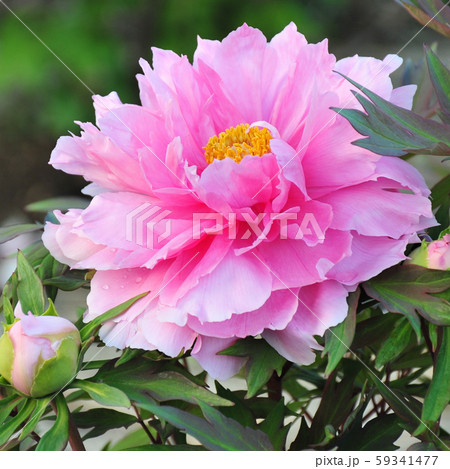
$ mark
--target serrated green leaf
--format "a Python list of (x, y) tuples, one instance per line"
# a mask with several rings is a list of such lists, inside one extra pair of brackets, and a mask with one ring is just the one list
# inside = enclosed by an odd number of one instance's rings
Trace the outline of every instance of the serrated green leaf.
[(424, 401), (422, 415), (422, 420), (430, 426), (439, 419), (442, 413), (450, 401), (450, 327), (444, 327), (442, 331), (442, 342), (438, 352), (433, 377)]
[(18, 286), (17, 288), (18, 298), (21, 304), (22, 310), (26, 315), (29, 311), (35, 315), (41, 315), (44, 311), (44, 307), (45, 303), (44, 299), (42, 283), (31, 265), (27, 259), (20, 250), (17, 257)]
[(349, 296), (349, 307), (348, 314), (344, 321), (326, 331), (325, 336), (325, 345), (322, 356), (328, 353), (328, 361), (324, 376), (329, 376), (339, 363), (344, 355), (349, 349), (352, 343), (355, 334), (356, 322), (356, 313), (360, 292), (358, 289), (357, 291)]
[(112, 308), (94, 319), (81, 329), (80, 334), (83, 342), (89, 338), (103, 322), (105, 322), (121, 314), (131, 307), (134, 303), (148, 294), (148, 292), (136, 296), (124, 302), (117, 306)]
[(76, 380), (70, 386), (81, 389), (87, 392), (93, 400), (105, 406), (124, 407), (129, 408), (131, 405), (130, 401), (125, 393), (119, 389), (103, 383), (94, 382), (86, 380)]
[(42, 224), (18, 224), (20, 225), (15, 225), (0, 227), (0, 244), (4, 243), (15, 238), (16, 237), (26, 233), (36, 232), (34, 231), (42, 230)]
[(27, 399), (16, 415), (10, 419), (0, 427), (0, 446), (3, 446), (8, 440), (17, 430), (20, 426), (29, 416), (33, 411), (35, 407), (36, 403), (33, 399)]
[(69, 437), (69, 411), (64, 396), (61, 394), (57, 394), (55, 398), (56, 410), (56, 419), (54, 424), (41, 438), (36, 448), (36, 451), (61, 451), (66, 447)]
[(363, 284), (364, 289), (368, 295), (380, 301), (388, 311), (404, 314), (410, 321), (416, 333), (420, 336), (420, 327), (419, 314), (432, 323), (439, 325), (450, 325), (450, 303), (446, 298), (435, 296), (450, 289), (450, 271), (433, 270), (414, 265), (403, 264), (386, 270), (376, 277)]
[(403, 156), (410, 153), (428, 154), (442, 156), (450, 156), (450, 125), (445, 124), (423, 117), (418, 114), (395, 105), (384, 99), (342, 74), (340, 74), (363, 93), (371, 99), (369, 100), (358, 93), (354, 92), (355, 96), (366, 112), (362, 112), (358, 110), (333, 108), (332, 109), (347, 119), (357, 132), (366, 137), (351, 143), (382, 155), (393, 156)]
[(247, 358), (246, 366), (246, 378), (248, 389), (247, 397), (250, 398), (256, 395), (259, 390), (269, 381), (274, 371), (280, 376), (281, 372), (286, 360), (263, 339), (246, 338), (238, 341), (233, 345), (222, 351), (219, 354), (243, 357)]
[(51, 212), (55, 210), (61, 210), (63, 211), (75, 208), (79, 208), (84, 209), (89, 205), (89, 199), (80, 197), (72, 196), (67, 196), (63, 197), (59, 197), (51, 198), (40, 201), (34, 202), (29, 204), (24, 208), (28, 211), (35, 212), (43, 212), (41, 213)]
[(383, 343), (377, 354), (376, 362), (375, 366), (378, 368), (383, 366), (397, 357), (403, 352), (408, 345), (412, 333), (412, 329), (410, 324), (406, 318), (402, 318), (394, 327), (392, 333)]

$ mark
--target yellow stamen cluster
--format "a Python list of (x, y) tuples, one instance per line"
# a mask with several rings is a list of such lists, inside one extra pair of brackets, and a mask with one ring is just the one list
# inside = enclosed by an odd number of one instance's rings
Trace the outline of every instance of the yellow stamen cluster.
[(227, 157), (231, 158), (238, 163), (247, 155), (252, 155), (261, 156), (271, 151), (269, 142), (272, 138), (270, 131), (266, 128), (250, 127), (249, 124), (242, 124), (235, 127), (230, 128), (216, 136), (211, 137), (205, 148), (205, 157), (208, 164), (211, 164), (215, 159), (222, 160)]

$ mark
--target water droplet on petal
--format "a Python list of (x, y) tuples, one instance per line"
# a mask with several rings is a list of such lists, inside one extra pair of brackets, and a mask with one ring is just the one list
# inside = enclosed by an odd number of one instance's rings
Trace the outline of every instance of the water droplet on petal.
[(103, 289), (106, 290), (110, 289), (109, 288), (109, 285), (105, 284), (104, 286), (103, 284)]
[(136, 279), (136, 283), (140, 283), (142, 281), (142, 277), (137, 277)]

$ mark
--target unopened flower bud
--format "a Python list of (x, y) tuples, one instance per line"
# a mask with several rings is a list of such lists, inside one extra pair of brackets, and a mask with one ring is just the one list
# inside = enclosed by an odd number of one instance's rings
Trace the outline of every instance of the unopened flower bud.
[(81, 341), (78, 329), (67, 319), (55, 316), (40, 316), (26, 315), (19, 311), (16, 315), (19, 319), (13, 324), (6, 327), (4, 333), (0, 338), (0, 374), (18, 390), (25, 395), (37, 398), (59, 391), (73, 379), (76, 373), (80, 345)]
[(432, 269), (441, 270), (450, 270), (450, 234), (446, 234), (441, 239), (427, 243), (423, 243), (421, 246), (411, 253), (409, 263), (418, 265)]

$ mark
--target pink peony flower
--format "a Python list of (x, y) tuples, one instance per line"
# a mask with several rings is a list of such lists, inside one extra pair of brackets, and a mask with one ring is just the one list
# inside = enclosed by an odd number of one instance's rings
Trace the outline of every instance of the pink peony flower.
[(95, 269), (85, 320), (89, 321), (113, 307), (143, 292), (150, 292), (122, 315), (105, 323), (99, 333), (107, 345), (159, 350), (171, 356), (192, 348), (192, 354), (214, 378), (225, 379), (238, 371), (242, 360), (216, 354), (239, 338), (260, 335), (289, 360), (304, 364), (312, 362), (317, 344), (313, 337), (342, 321), (347, 313), (346, 296), (361, 282), (404, 259), (405, 246), (416, 237), (415, 233), (434, 224), (427, 188), (419, 172), (400, 158), (379, 156), (350, 143), (360, 137), (346, 120), (329, 107), (357, 107), (350, 84), (334, 71), (341, 72), (396, 104), (410, 109), (415, 86), (393, 89), (389, 74), (400, 66), (402, 59), (392, 54), (381, 60), (356, 56), (338, 61), (327, 51), (327, 41), (310, 45), (292, 23), (269, 42), (259, 30), (244, 25), (220, 42), (199, 39), (193, 64), (172, 52), (153, 48), (153, 67), (141, 59), (144, 74), (138, 77), (142, 105), (123, 104), (115, 92), (105, 97), (94, 96), (97, 124), (81, 123), (82, 135), (60, 138), (49, 163), (65, 172), (82, 175), (90, 183), (84, 192), (94, 197), (87, 209), (55, 212), (60, 224), (47, 223), (43, 242), (56, 258), (74, 268)]

